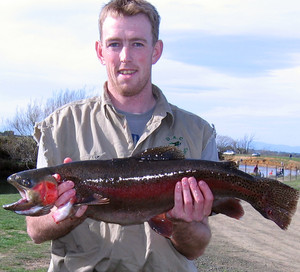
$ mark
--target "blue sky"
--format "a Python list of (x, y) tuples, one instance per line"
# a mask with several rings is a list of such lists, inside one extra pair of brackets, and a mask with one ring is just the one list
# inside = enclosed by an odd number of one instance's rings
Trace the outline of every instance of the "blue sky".
[[(213, 1), (203, 0), (152, 0), (162, 17), (160, 38), (164, 41), (164, 52), (162, 58), (153, 68), (153, 82), (160, 87), (171, 102), (187, 110), (194, 112), (216, 126), (217, 133), (237, 139), (242, 138), (245, 134), (254, 135), (256, 141), (272, 144), (283, 144), (300, 147), (300, 3), (296, 0), (217, 0)], [(0, 2), (0, 29), (1, 33), (0, 54), (0, 121), (13, 115), (17, 107), (26, 106), (30, 100), (50, 97), (54, 91), (85, 88), (96, 94), (100, 93), (106, 77), (105, 69), (97, 59), (93, 46), (98, 36), (97, 21), (99, 12), (105, 1), (85, 0), (87, 1), (72, 0), (62, 1), (12, 0)]]

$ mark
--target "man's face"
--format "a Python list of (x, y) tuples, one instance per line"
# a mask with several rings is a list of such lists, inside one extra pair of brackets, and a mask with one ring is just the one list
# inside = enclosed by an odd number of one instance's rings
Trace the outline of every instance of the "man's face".
[(102, 63), (106, 66), (108, 77), (108, 89), (112, 92), (125, 96), (132, 96), (138, 94), (147, 88), (151, 87), (151, 72), (152, 64), (156, 63), (160, 57), (162, 52), (162, 45), (161, 41), (157, 42), (153, 47), (151, 25), (147, 17), (143, 14), (139, 14), (134, 16), (118, 17), (108, 16), (105, 20), (102, 27), (102, 41), (96, 43), (96, 48), (98, 56)]

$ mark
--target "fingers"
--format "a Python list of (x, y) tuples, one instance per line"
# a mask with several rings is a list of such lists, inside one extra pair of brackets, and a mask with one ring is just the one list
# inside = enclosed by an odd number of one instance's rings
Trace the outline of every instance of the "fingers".
[(209, 216), (211, 213), (213, 203), (214, 199), (213, 193), (212, 192), (206, 182), (205, 182), (201, 180), (198, 184), (203, 196), (206, 201), (204, 201), (203, 206), (203, 212), (205, 216)]
[[(61, 178), (59, 174), (54, 174), (53, 177), (58, 181), (56, 182), (60, 183), (58, 187), (58, 194), (59, 196), (55, 203), (55, 204), (58, 208), (61, 207), (67, 203), (70, 202), (73, 204), (76, 200), (76, 192), (74, 188), (74, 184), (72, 181), (68, 180), (61, 183)], [(88, 207), (87, 205), (82, 205), (75, 209), (76, 210), (75, 214), (72, 215), (79, 218), (83, 216), (86, 211)], [(68, 163), (72, 162), (72, 158), (66, 157), (63, 162), (64, 163)]]
[[(53, 176), (57, 181), (59, 183), (58, 190), (58, 198), (56, 201), (55, 205), (58, 207), (59, 207), (65, 204), (73, 198), (75, 197), (76, 193), (76, 191), (72, 188), (74, 187), (74, 183), (71, 181), (66, 181), (62, 182), (61, 177), (58, 173), (56, 174), (53, 175)], [(67, 157), (64, 159), (64, 163), (67, 163), (72, 162), (72, 159), (68, 157)]]
[(58, 186), (58, 194), (59, 196), (55, 203), (56, 206), (59, 207), (65, 204), (73, 198), (76, 194), (75, 190), (73, 189), (74, 185), (75, 184), (71, 181), (65, 181)]
[(206, 217), (210, 215), (213, 202), (213, 195), (210, 189), (207, 184), (203, 181), (197, 182), (195, 178), (191, 177), (189, 178), (183, 178), (180, 183), (179, 181), (176, 185), (174, 196), (174, 208), (168, 212), (168, 217), (174, 218), (188, 222), (196, 221), (200, 222)]
[[(71, 181), (70, 180), (66, 181), (62, 183), (58, 186), (58, 194), (59, 196), (67, 192), (72, 189), (73, 189), (74, 185), (75, 184)], [(76, 190), (71, 190), (74, 191)]]
[(63, 162), (64, 163), (68, 163), (72, 162), (72, 159), (70, 157), (66, 157)]
[(193, 199), (193, 219), (196, 221), (201, 221), (203, 218), (204, 213), (203, 212), (203, 206), (205, 203), (205, 198), (202, 194), (201, 190), (200, 190), (196, 180), (194, 178), (190, 178), (189, 181), (190, 187), (187, 189), (190, 189)]
[(183, 178), (181, 182), (182, 184), (182, 204), (179, 204), (183, 207), (182, 212), (184, 218), (188, 221), (193, 221), (194, 219), (193, 215), (194, 205), (194, 201), (190, 188), (190, 183), (193, 182), (189, 179), (185, 178)]

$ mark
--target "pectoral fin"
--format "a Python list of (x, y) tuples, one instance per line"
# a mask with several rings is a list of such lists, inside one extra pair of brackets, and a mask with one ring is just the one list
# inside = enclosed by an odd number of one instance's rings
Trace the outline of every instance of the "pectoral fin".
[(86, 205), (98, 205), (109, 204), (109, 200), (108, 198), (104, 198), (102, 195), (94, 193), (91, 197), (85, 198), (80, 201), (80, 203), (76, 203), (75, 205), (77, 206)]

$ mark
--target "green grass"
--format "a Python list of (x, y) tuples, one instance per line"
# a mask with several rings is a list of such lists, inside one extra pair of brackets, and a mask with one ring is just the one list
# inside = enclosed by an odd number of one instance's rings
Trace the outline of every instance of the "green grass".
[(39, 245), (34, 244), (28, 236), (26, 232), (26, 228), (25, 217), (3, 209), (2, 205), (14, 202), (20, 198), (19, 194), (0, 194), (0, 266), (0, 271), (16, 272), (27, 271), (31, 271), (38, 272), (47, 271), (48, 264), (50, 259), (50, 242)]
[(296, 180), (289, 181), (288, 177), (287, 179), (286, 177), (284, 183), (298, 190), (300, 190), (300, 177)]

